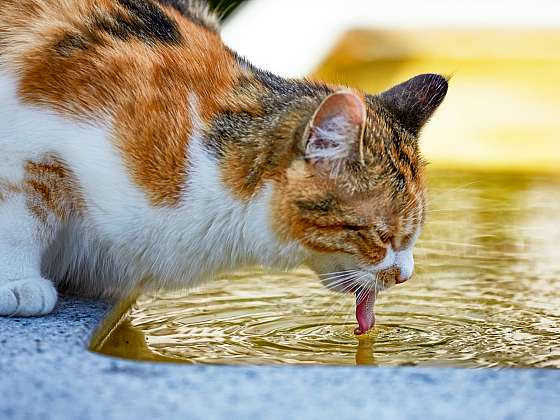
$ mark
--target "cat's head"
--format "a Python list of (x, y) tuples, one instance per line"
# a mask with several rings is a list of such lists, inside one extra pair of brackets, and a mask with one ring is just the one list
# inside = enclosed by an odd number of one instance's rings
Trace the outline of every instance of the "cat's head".
[(324, 99), (299, 133), (299, 156), (290, 166), (274, 200), (276, 229), (286, 238), (299, 242), (309, 253), (308, 264), (321, 275), (323, 282), (332, 289), (354, 292), (361, 287), (381, 289), (408, 280), (412, 275), (414, 267), (412, 249), (420, 233), (425, 217), (425, 205), (424, 162), (419, 152), (418, 137), (420, 130), (443, 100), (447, 91), (447, 80), (440, 75), (426, 74), (417, 76), (376, 96), (364, 95), (352, 90), (342, 89), (334, 92)]

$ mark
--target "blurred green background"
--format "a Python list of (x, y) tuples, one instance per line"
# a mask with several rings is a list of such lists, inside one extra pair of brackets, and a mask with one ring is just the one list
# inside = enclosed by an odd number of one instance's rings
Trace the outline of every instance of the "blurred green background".
[(217, 11), (222, 20), (226, 19), (240, 4), (245, 2), (247, 0), (210, 0), (209, 2), (213, 10)]

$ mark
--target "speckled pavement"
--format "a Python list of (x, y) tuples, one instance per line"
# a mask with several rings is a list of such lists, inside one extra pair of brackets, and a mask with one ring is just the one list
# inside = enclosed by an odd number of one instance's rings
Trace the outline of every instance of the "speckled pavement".
[(89, 337), (108, 310), (108, 305), (100, 302), (65, 298), (60, 302), (55, 313), (47, 317), (30, 319), (0, 318), (0, 419), (81, 419), (279, 419), (478, 419), (560, 419), (560, 370), (404, 368), (338, 367), (261, 367), (195, 366), (126, 361), (90, 353), (86, 348)]

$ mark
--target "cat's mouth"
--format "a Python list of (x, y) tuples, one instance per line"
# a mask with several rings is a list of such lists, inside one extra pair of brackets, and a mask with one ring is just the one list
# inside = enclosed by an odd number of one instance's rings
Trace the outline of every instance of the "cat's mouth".
[(400, 279), (400, 269), (397, 267), (391, 267), (378, 273), (376, 273), (374, 283), (376, 287), (363, 288), (359, 288), (355, 291), (356, 299), (356, 319), (358, 323), (358, 327), (354, 331), (356, 335), (362, 335), (374, 327), (375, 323), (374, 305), (378, 292), (386, 289), (402, 282)]
[(362, 335), (374, 327), (375, 323), (374, 305), (377, 296), (379, 292), (402, 282), (400, 279), (400, 269), (395, 266), (377, 273), (363, 272), (363, 275), (356, 277), (357, 281), (347, 284), (342, 287), (340, 280), (333, 281), (323, 280), (323, 284), (332, 290), (340, 292), (350, 292), (355, 294), (356, 298), (356, 308), (355, 313), (358, 326), (354, 331), (356, 335)]

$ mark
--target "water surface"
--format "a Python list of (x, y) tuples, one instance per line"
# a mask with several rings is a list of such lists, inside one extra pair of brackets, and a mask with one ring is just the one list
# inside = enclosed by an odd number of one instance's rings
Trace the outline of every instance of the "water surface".
[(325, 290), (311, 272), (303, 268), (290, 273), (272, 274), (256, 269), (229, 275), (198, 290), (186, 293), (141, 297), (104, 339), (97, 350), (109, 354), (139, 359), (198, 363), (257, 364), (414, 365), (480, 367), (502, 366), (525, 367), (560, 367), (560, 178), (549, 176), (436, 171), (430, 175), (430, 203), (428, 222), (415, 251), (417, 272), (413, 279), (382, 294), (376, 304), (377, 328), (364, 339), (357, 339), (352, 332), (355, 326), (353, 297), (335, 294)]

